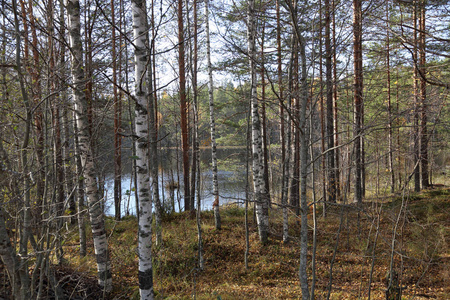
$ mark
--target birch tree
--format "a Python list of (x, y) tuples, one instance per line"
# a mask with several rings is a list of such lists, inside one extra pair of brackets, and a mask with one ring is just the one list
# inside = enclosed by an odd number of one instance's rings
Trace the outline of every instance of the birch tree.
[(149, 53), (146, 47), (148, 40), (148, 32), (147, 23), (146, 4), (146, 0), (132, 0), (132, 6), (133, 28), (133, 40), (135, 64), (135, 91), (134, 95), (135, 105), (135, 137), (137, 185), (137, 190), (139, 201), (139, 223), (138, 244), (139, 266), (139, 286), (141, 299), (154, 299), (153, 282), (152, 253), (151, 252), (152, 242), (151, 238), (152, 234), (152, 200), (150, 192), (150, 181), (148, 161), (148, 139), (149, 135), (148, 108), (148, 85), (146, 73), (149, 59)]
[(212, 69), (211, 58), (210, 36), (209, 25), (209, 1), (205, 0), (205, 19), (206, 41), (206, 45), (207, 61), (209, 82), (208, 83), (209, 106), (210, 118), (210, 126), (211, 146), (212, 158), (213, 192), (213, 196), (215, 200), (213, 205), (215, 224), (215, 229), (221, 229), (221, 222), (219, 210), (219, 198), (218, 177), (217, 156), (215, 128), (214, 106), (213, 83)]
[(252, 146), (253, 160), (252, 164), (255, 206), (258, 230), (260, 242), (264, 244), (268, 242), (268, 227), (269, 223), (268, 214), (268, 204), (265, 196), (264, 175), (263, 155), (262, 146), (261, 123), (259, 113), (259, 109), (256, 86), (257, 82), (256, 73), (256, 48), (255, 44), (256, 34), (255, 5), (255, 0), (248, 0), (247, 28), (248, 50), (249, 63), (251, 76), (251, 92), (250, 96), (252, 123)]
[(71, 70), (75, 117), (78, 130), (78, 140), (83, 170), (83, 175), (85, 182), (85, 190), (88, 200), (90, 219), (97, 263), (98, 279), (99, 285), (103, 287), (107, 293), (112, 290), (112, 279), (108, 249), (108, 245), (101, 203), (102, 199), (99, 199), (96, 170), (95, 166), (87, 116), (87, 101), (85, 91), (85, 78), (83, 62), (83, 50), (80, 32), (80, 4), (78, 0), (67, 0), (66, 4), (67, 8), (68, 18), (69, 45), (72, 58)]

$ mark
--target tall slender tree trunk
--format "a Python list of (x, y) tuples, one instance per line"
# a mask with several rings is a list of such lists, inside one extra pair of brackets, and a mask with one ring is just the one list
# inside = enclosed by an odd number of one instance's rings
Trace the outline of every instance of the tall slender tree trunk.
[(413, 59), (416, 65), (414, 69), (414, 73), (413, 77), (414, 85), (413, 87), (414, 91), (414, 106), (413, 129), (413, 156), (414, 189), (417, 193), (421, 190), (420, 184), (420, 143), (419, 120), (419, 108), (420, 104), (419, 95), (419, 77), (417, 65), (418, 63), (418, 32), (419, 28), (417, 22), (418, 24), (418, 13), (417, 1), (414, 1), (413, 15), (414, 29), (414, 40)]
[(339, 147), (338, 108), (338, 89), (337, 66), (337, 53), (336, 30), (336, 17), (335, 19), (336, 11), (336, 7), (335, 0), (332, 0), (332, 9), (331, 13), (332, 23), (332, 52), (333, 60), (332, 64), (333, 68), (333, 122), (333, 128), (335, 153), (335, 183), (336, 199), (340, 199), (341, 194), (340, 171), (340, 152)]
[[(196, 207), (195, 199), (196, 197), (196, 187), (199, 188), (199, 186), (196, 186), (197, 181), (197, 177), (196, 173), (198, 169), (199, 160), (199, 156), (198, 113), (198, 83), (197, 79), (198, 67), (198, 44), (197, 37), (198, 33), (197, 22), (198, 24), (197, 15), (197, 1), (195, 0), (193, 2), (193, 41), (189, 43), (190, 50), (189, 52), (190, 58), (190, 62), (192, 77), (192, 92), (193, 96), (192, 103), (192, 154), (191, 179), (191, 184), (190, 188), (192, 201), (191, 203), (192, 207)], [(190, 26), (188, 29), (188, 33), (190, 37), (191, 35)], [(186, 1), (186, 6), (188, 5), (188, 1)]]
[(148, 86), (152, 83), (147, 82), (148, 78), (148, 70), (147, 66), (152, 65), (149, 61), (148, 37), (148, 31), (146, 5), (146, 0), (132, 0), (132, 6), (133, 28), (133, 39), (135, 63), (135, 92), (134, 96), (135, 104), (135, 130), (136, 138), (135, 142), (136, 154), (137, 179), (139, 203), (139, 227), (138, 242), (139, 264), (139, 281), (140, 295), (141, 299), (154, 299), (153, 282), (152, 253), (152, 198), (150, 192), (149, 159), (148, 153), (149, 143), (149, 90)]
[(299, 59), (298, 55), (299, 49), (299, 44), (298, 37), (295, 30), (295, 25), (298, 21), (297, 6), (297, 0), (292, 0), (291, 13), (293, 21), (292, 27), (293, 33), (291, 63), (292, 65), (290, 70), (292, 78), (292, 82), (290, 87), (291, 99), (293, 102), (293, 106), (291, 110), (292, 118), (292, 130), (292, 174), (290, 190), (290, 204), (295, 210), (296, 216), (300, 215), (300, 130), (299, 126), (300, 112), (299, 76)]
[(319, 103), (321, 131), (321, 152), (322, 182), (322, 187), (323, 215), (325, 218), (326, 214), (326, 203), (328, 199), (327, 190), (327, 185), (326, 176), (327, 178), (326, 169), (326, 165), (325, 142), (325, 111), (323, 93), (323, 38), (322, 34), (323, 30), (322, 25), (323, 24), (322, 19), (323, 15), (322, 10), (322, 2), (323, 1), (319, 0), (319, 18), (320, 22), (319, 33)]
[(64, 135), (63, 146), (63, 152), (64, 178), (66, 193), (68, 198), (69, 208), (72, 214), (71, 223), (75, 224), (77, 217), (77, 211), (75, 198), (76, 192), (74, 186), (74, 175), (71, 167), (72, 153), (71, 143), (72, 139), (71, 138), (69, 116), (69, 108), (70, 104), (68, 100), (67, 87), (67, 80), (68, 76), (66, 73), (67, 68), (66, 63), (66, 59), (64, 53), (66, 53), (66, 45), (63, 41), (66, 33), (65, 30), (66, 25), (65, 22), (65, 10), (63, 0), (58, 0), (60, 9), (59, 12), (59, 40), (60, 38), (58, 69), (60, 98), (62, 103), (62, 124)]
[(84, 82), (85, 78), (83, 62), (80, 21), (80, 4), (78, 0), (67, 0), (68, 24), (70, 44), (70, 51), (72, 55), (72, 66), (71, 71), (73, 84), (74, 108), (78, 130), (78, 139), (83, 167), (83, 176), (85, 180), (85, 184), (86, 194), (88, 198), (90, 218), (95, 251), (97, 260), (98, 280), (100, 285), (108, 292), (112, 290), (112, 277), (108, 250), (108, 246), (105, 227), (103, 213), (101, 209), (101, 200), (98, 196), (97, 177), (92, 148), (91, 145), (91, 137), (89, 133), (89, 126), (87, 118), (87, 105), (86, 96), (84, 92), (85, 86)]
[(302, 60), (300, 82), (301, 80), (301, 89), (298, 97), (301, 98), (300, 111), (299, 110), (296, 126), (300, 134), (300, 145), (301, 149), (300, 154), (301, 167), (300, 174), (301, 179), (300, 194), (301, 217), (300, 246), (300, 253), (299, 276), (302, 294), (302, 299), (306, 300), (310, 299), (310, 294), (308, 286), (307, 263), (307, 253), (308, 247), (307, 243), (308, 239), (308, 227), (307, 220), (308, 208), (306, 191), (307, 187), (308, 145), (307, 136), (308, 136), (306, 120), (306, 111), (308, 100), (308, 92), (305, 41), (299, 29), (296, 16), (296, 3), (292, 3), (288, 2), (293, 30), (293, 33), (296, 37), (295, 41), (298, 47), (301, 60)]
[(149, 126), (149, 100), (151, 100), (151, 95), (149, 95), (151, 82), (147, 82), (149, 78), (146, 74), (149, 70), (147, 66), (152, 65), (149, 61), (148, 36), (148, 29), (146, 7), (145, 0), (136, 0), (132, 2), (133, 32), (133, 39), (135, 63), (135, 92), (134, 96), (135, 104), (135, 132), (136, 138), (135, 142), (136, 156), (137, 181), (139, 202), (139, 229), (138, 242), (139, 264), (139, 283), (141, 299), (153, 299), (154, 295), (153, 289), (152, 246), (152, 198), (150, 192), (149, 159), (148, 153), (149, 143)]
[(178, 45), (179, 54), (178, 58), (179, 72), (179, 81), (180, 89), (179, 93), (180, 97), (180, 115), (181, 119), (180, 121), (181, 131), (183, 166), (184, 195), (185, 210), (192, 210), (191, 201), (189, 173), (189, 143), (188, 139), (189, 135), (188, 130), (188, 110), (186, 96), (185, 60), (185, 48), (184, 35), (183, 12), (183, 0), (178, 0), (178, 8), (177, 12), (178, 16), (178, 39), (179, 47)]
[[(191, 207), (191, 212), (195, 211), (195, 190), (196, 178), (197, 164), (195, 152), (195, 133), (193, 128), (196, 124), (190, 124), (195, 122), (193, 117), (189, 118), (190, 115), (193, 116), (193, 109), (191, 113), (191, 106), (189, 84), (188, 82), (187, 87), (187, 102), (188, 118), (187, 123), (190, 142), (192, 146), (191, 153), (192, 162), (190, 168), (190, 192), (189, 207)], [(193, 47), (192, 38), (186, 38), (185, 49), (189, 49), (187, 51), (186, 61), (187, 65), (186, 75), (189, 79), (189, 72), (191, 75), (191, 85), (194, 76), (193, 73)], [(187, 37), (192, 37), (191, 26), (189, 0), (184, 0), (186, 13), (185, 20), (186, 24), (190, 24), (185, 29)], [(194, 92), (192, 89), (192, 95)]]
[[(398, 172), (398, 187), (401, 188), (402, 184), (402, 159), (400, 151), (401, 147), (400, 138), (400, 120), (397, 119), (396, 124), (397, 129), (396, 132), (396, 144), (398, 153), (398, 162), (397, 166)], [(396, 110), (398, 113), (399, 109), (399, 86), (397, 83), (396, 88), (395, 96)], [(396, 74), (396, 80), (398, 83), (399, 79), (399, 71), (397, 67)]]
[[(307, 258), (308, 244), (308, 224), (307, 217), (308, 213), (307, 192), (308, 157), (308, 131), (306, 119), (306, 115), (308, 98), (307, 69), (305, 43), (304, 37), (298, 36), (299, 43), (300, 57), (302, 62), (301, 69), (301, 76), (300, 80), (301, 84), (301, 91), (300, 95), (301, 99), (300, 117), (299, 121), (300, 137), (300, 156), (301, 168), (300, 172), (301, 182), (300, 192), (301, 220), (300, 247), (300, 259), (299, 272), (302, 294), (302, 299), (309, 300), (310, 297), (308, 285), (308, 276), (307, 272), (308, 264)], [(297, 35), (301, 35), (298, 31)]]
[(252, 120), (252, 143), (253, 161), (252, 165), (253, 175), (253, 185), (254, 185), (256, 216), (260, 242), (264, 244), (268, 242), (268, 230), (269, 226), (267, 197), (264, 194), (265, 189), (264, 182), (264, 175), (263, 154), (262, 145), (261, 124), (259, 112), (259, 103), (258, 103), (256, 86), (257, 82), (256, 73), (256, 47), (255, 43), (256, 37), (255, 2), (254, 0), (248, 0), (247, 29), (248, 48), (249, 64), (251, 76), (251, 92), (250, 96)]
[(200, 190), (201, 178), (199, 156), (199, 136), (198, 119), (199, 115), (198, 110), (198, 87), (197, 83), (198, 61), (198, 16), (197, 0), (193, 0), (194, 35), (193, 72), (193, 77), (192, 81), (193, 87), (193, 102), (194, 122), (193, 126), (194, 130), (194, 155), (193, 159), (196, 163), (196, 173), (195, 171), (196, 176), (195, 181), (197, 181), (197, 191), (195, 188), (191, 189), (192, 193), (197, 192), (197, 212), (196, 216), (198, 243), (198, 265), (200, 270), (203, 270), (204, 266), (203, 249), (203, 244), (201, 222), (201, 188)]
[[(153, 89), (153, 72), (152, 53), (155, 46), (155, 39), (153, 38), (149, 42), (149, 36), (147, 32), (146, 37), (147, 52), (148, 50), (147, 56), (150, 63), (146, 63), (147, 71), (146, 69), (147, 81), (146, 89), (147, 88), (149, 128), (149, 137), (150, 141), (149, 146), (149, 160), (151, 180), (152, 194), (155, 210), (155, 217), (156, 245), (162, 245), (163, 240), (162, 235), (161, 210), (162, 210), (159, 193), (158, 177), (159, 179), (158, 168), (159, 161), (158, 157), (157, 132), (158, 128), (157, 124), (156, 101), (155, 92)], [(148, 29), (148, 22), (146, 17), (146, 26)]]
[(215, 200), (213, 204), (214, 215), (215, 221), (215, 229), (221, 229), (221, 222), (219, 210), (219, 195), (218, 180), (217, 153), (216, 140), (215, 127), (214, 104), (214, 97), (213, 93), (214, 91), (212, 71), (211, 56), (210, 36), (209, 25), (209, 1), (205, 0), (205, 19), (206, 41), (206, 46), (207, 62), (209, 82), (208, 83), (209, 106), (210, 118), (210, 128), (211, 146), (212, 158), (213, 192), (213, 196)]
[(263, 148), (264, 175), (265, 187), (266, 187), (265, 194), (267, 197), (269, 208), (271, 205), (270, 189), (269, 170), (269, 166), (268, 159), (269, 161), (268, 145), (267, 136), (268, 138), (267, 126), (266, 109), (265, 84), (266, 86), (265, 79), (265, 62), (264, 58), (265, 28), (266, 22), (263, 18), (262, 23), (261, 46), (261, 62), (260, 60), (261, 66), (261, 114), (262, 126)]
[(35, 132), (37, 141), (36, 144), (36, 157), (39, 164), (39, 169), (36, 183), (37, 205), (38, 208), (37, 215), (40, 215), (42, 204), (43, 206), (43, 200), (45, 185), (45, 176), (44, 133), (44, 122), (42, 106), (37, 104), (41, 101), (42, 96), (41, 85), (41, 75), (40, 56), (38, 44), (38, 39), (36, 30), (35, 17), (33, 11), (34, 3), (30, 0), (29, 2), (28, 9), (30, 24), (30, 28), (32, 40), (31, 45), (32, 43), (33, 66), (31, 67), (32, 91), (33, 102), (36, 107), (36, 111), (34, 112), (35, 126)]
[(336, 172), (334, 142), (334, 121), (333, 98), (333, 81), (332, 74), (333, 70), (332, 65), (331, 33), (331, 13), (330, 2), (329, 0), (325, 0), (325, 53), (326, 75), (326, 104), (327, 108), (326, 121), (327, 149), (328, 188), (328, 202), (336, 202)]
[(121, 173), (122, 169), (121, 158), (121, 136), (119, 133), (121, 125), (121, 102), (118, 96), (117, 81), (117, 65), (116, 42), (116, 32), (115, 9), (115, 5), (114, 0), (111, 0), (111, 25), (112, 35), (111, 52), (113, 61), (112, 62), (112, 72), (114, 105), (114, 197), (115, 219), (120, 221), (121, 215), (121, 185), (122, 177)]
[[(64, 253), (61, 240), (62, 238), (58, 232), (62, 227), (64, 219), (62, 217), (64, 214), (65, 208), (64, 177), (63, 151), (61, 139), (61, 109), (60, 109), (62, 101), (56, 101), (55, 96), (50, 96), (49, 100), (52, 106), (53, 141), (54, 145), (54, 168), (56, 192), (55, 206), (57, 218), (55, 222), (57, 234), (56, 235), (58, 241), (57, 244), (57, 257), (59, 265), (63, 263), (63, 255)], [(54, 8), (53, 0), (49, 0), (47, 4), (47, 18), (48, 22), (47, 26), (48, 36), (48, 47), (49, 67), (48, 74), (49, 78), (48, 83), (48, 89), (51, 95), (53, 95), (57, 88), (57, 78), (55, 70), (56, 51), (54, 45), (53, 10)], [(58, 99), (61, 100), (62, 97)]]
[(281, 27), (280, 4), (280, 0), (276, 0), (276, 5), (277, 31), (277, 61), (278, 65), (277, 69), (278, 73), (278, 83), (280, 107), (280, 132), (281, 144), (282, 166), (282, 176), (281, 199), (281, 203), (283, 219), (283, 242), (286, 243), (288, 242), (288, 212), (287, 208), (288, 186), (288, 181), (284, 179), (289, 176), (288, 165), (286, 151), (286, 144), (285, 119), (286, 117), (284, 109), (285, 104), (284, 99), (282, 64), (281, 41)]
[(353, 0), (354, 15), (353, 16), (353, 34), (354, 68), (354, 142), (355, 164), (355, 190), (354, 201), (358, 203), (362, 203), (363, 194), (362, 177), (362, 130), (363, 84), (362, 55), (362, 47), (361, 8), (361, 0)]
[(387, 83), (387, 93), (388, 115), (388, 148), (389, 168), (391, 183), (391, 193), (395, 193), (395, 179), (394, 164), (393, 151), (394, 153), (393, 144), (392, 116), (391, 93), (391, 84), (390, 61), (390, 32), (389, 25), (390, 17), (389, 10), (390, 12), (389, 0), (386, 0), (386, 29), (387, 27), (386, 34), (386, 61)]
[(421, 172), (421, 176), (422, 188), (427, 188), (430, 186), (428, 165), (428, 141), (427, 118), (427, 84), (425, 79), (426, 75), (426, 4), (426, 0), (419, 0), (419, 8), (420, 12), (419, 21), (419, 69), (421, 73), (420, 80), (420, 98), (421, 102), (420, 107), (421, 118), (420, 137), (420, 152)]
[[(84, 189), (83, 172), (83, 168), (81, 158), (79, 142), (78, 133), (78, 127), (76, 122), (74, 122), (74, 143), (76, 167), (76, 172), (75, 181), (77, 201), (76, 200), (78, 215), (77, 213), (79, 235), (80, 249), (80, 257), (84, 257), (87, 253), (86, 242), (86, 238), (85, 219), (86, 209), (84, 200), (85, 196)], [(75, 111), (74, 113), (74, 119), (76, 119)]]

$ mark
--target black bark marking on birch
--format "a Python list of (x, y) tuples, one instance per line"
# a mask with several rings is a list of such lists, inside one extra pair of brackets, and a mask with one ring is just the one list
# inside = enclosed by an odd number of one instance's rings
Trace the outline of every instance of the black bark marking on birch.
[(153, 274), (152, 267), (144, 272), (143, 271), (139, 271), (138, 275), (139, 279), (139, 285), (140, 289), (145, 290), (147, 290), (153, 287)]
[(99, 272), (98, 274), (99, 278), (103, 280), (104, 281), (108, 280), (106, 279), (110, 279), (112, 278), (112, 274), (110, 270), (106, 270), (106, 271)]

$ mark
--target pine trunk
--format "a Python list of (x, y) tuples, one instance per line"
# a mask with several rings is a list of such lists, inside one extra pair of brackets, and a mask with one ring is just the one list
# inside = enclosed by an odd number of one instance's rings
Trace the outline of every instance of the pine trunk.
[(395, 179), (394, 166), (393, 151), (394, 153), (393, 144), (392, 116), (391, 93), (391, 84), (390, 61), (390, 41), (389, 16), (389, 1), (387, 0), (386, 3), (386, 20), (387, 24), (386, 39), (386, 60), (387, 82), (387, 91), (388, 113), (388, 136), (389, 168), (390, 175), (391, 193), (395, 193)]
[(290, 189), (290, 204), (295, 210), (296, 217), (300, 215), (300, 139), (300, 134), (299, 121), (300, 115), (299, 82), (299, 59), (298, 55), (299, 49), (298, 47), (299, 43), (295, 25), (298, 21), (297, 12), (297, 0), (293, 0), (291, 6), (291, 16), (293, 21), (292, 28), (293, 31), (291, 48), (290, 75), (290, 96), (293, 106), (291, 106), (291, 114), (292, 116), (291, 121), (292, 143), (291, 147), (292, 151), (292, 175)]
[(416, 67), (414, 69), (414, 75), (413, 79), (414, 83), (414, 97), (413, 138), (413, 149), (414, 157), (413, 155), (414, 191), (419, 192), (421, 188), (420, 185), (420, 143), (419, 120), (419, 108), (420, 104), (419, 95), (419, 77), (417, 65), (418, 65), (418, 26), (418, 9), (415, 4), (413, 13), (414, 31), (414, 40), (413, 59), (415, 63)]
[(189, 143), (188, 139), (189, 135), (188, 128), (188, 110), (186, 98), (186, 89), (185, 66), (185, 50), (184, 36), (183, 13), (183, 0), (178, 0), (178, 33), (179, 53), (178, 62), (179, 66), (180, 102), (180, 121), (182, 141), (182, 151), (184, 190), (184, 197), (185, 211), (191, 210), (195, 209), (191, 205), (191, 201), (189, 173)]
[(302, 64), (301, 69), (301, 91), (300, 95), (301, 99), (300, 117), (299, 121), (300, 137), (300, 156), (301, 168), (300, 172), (301, 182), (300, 190), (301, 220), (300, 247), (300, 261), (299, 272), (302, 294), (302, 299), (307, 300), (309, 299), (308, 277), (307, 271), (308, 263), (307, 259), (308, 241), (308, 226), (307, 217), (308, 213), (307, 192), (308, 157), (308, 131), (306, 119), (306, 114), (308, 99), (307, 68), (305, 46), (305, 40), (299, 36), (299, 47)]
[(338, 91), (337, 58), (336, 28), (336, 21), (335, 17), (336, 13), (336, 9), (335, 0), (332, 0), (332, 13), (331, 11), (332, 18), (332, 40), (333, 44), (332, 49), (333, 60), (332, 64), (333, 72), (333, 122), (334, 145), (335, 149), (334, 151), (335, 163), (335, 184), (336, 200), (340, 199), (341, 195), (340, 166), (340, 155), (339, 144), (338, 111)]
[[(321, 137), (321, 154), (322, 184), (322, 190), (323, 212), (323, 216), (326, 216), (327, 207), (326, 203), (328, 198), (327, 195), (327, 183), (326, 179), (327, 175), (326, 168), (325, 140), (325, 112), (323, 92), (323, 39), (322, 32), (323, 34), (322, 22), (321, 20), (319, 31), (319, 101)], [(319, 10), (320, 15), (319, 19), (322, 20), (323, 13), (322, 12), (322, 1), (320, 0), (319, 3)]]
[(363, 192), (362, 179), (362, 135), (362, 118), (363, 110), (362, 112), (363, 100), (363, 84), (362, 61), (362, 50), (361, 17), (361, 0), (353, 0), (354, 11), (353, 28), (354, 65), (354, 138), (355, 168), (355, 191), (354, 202), (362, 203)]
[(426, 88), (427, 86), (426, 79), (426, 14), (425, 1), (421, 0), (419, 6), (420, 4), (419, 28), (420, 32), (419, 37), (419, 70), (421, 74), (420, 79), (420, 98), (421, 102), (420, 109), (421, 114), (420, 143), (420, 152), (421, 172), (421, 176), (422, 188), (427, 188), (430, 186), (428, 166), (428, 141), (427, 118), (427, 95)]
[(330, 30), (331, 24), (331, 20), (330, 16), (331, 12), (329, 0), (325, 0), (325, 53), (326, 75), (326, 119), (327, 151), (328, 186), (328, 190), (327, 193), (329, 202), (336, 202), (336, 174), (334, 142), (334, 122), (333, 99), (332, 59), (331, 38)]
[(115, 219), (120, 221), (121, 215), (121, 180), (122, 182), (121, 173), (121, 137), (119, 133), (121, 125), (121, 103), (119, 100), (117, 86), (117, 72), (116, 39), (116, 32), (115, 11), (114, 0), (111, 0), (111, 25), (112, 35), (111, 52), (113, 61), (112, 62), (113, 89), (114, 105), (114, 197)]

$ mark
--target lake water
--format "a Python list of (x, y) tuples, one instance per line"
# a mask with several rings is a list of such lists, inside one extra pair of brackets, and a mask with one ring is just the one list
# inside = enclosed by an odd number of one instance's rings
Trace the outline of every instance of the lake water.
[[(233, 203), (243, 204), (245, 199), (246, 174), (245, 161), (245, 148), (227, 149), (222, 149), (218, 148), (218, 161), (219, 167), (218, 176), (220, 204)], [(170, 208), (172, 202), (171, 197), (174, 197), (175, 211), (184, 210), (183, 179), (182, 173), (179, 174), (177, 170), (183, 171), (179, 162), (180, 155), (175, 149), (162, 151), (160, 155), (161, 158), (159, 168), (159, 183), (160, 199), (164, 207)], [(211, 153), (209, 149), (203, 149), (200, 151), (201, 171), (201, 206), (202, 210), (207, 210), (212, 209), (213, 198), (212, 191), (212, 173), (210, 165), (211, 159)], [(122, 176), (122, 195), (121, 214), (123, 215), (136, 213), (134, 178), (131, 181), (131, 174), (129, 173)], [(115, 214), (114, 203), (114, 182), (112, 176), (105, 181), (106, 214), (111, 216)], [(167, 186), (172, 182), (178, 183), (179, 188), (170, 190)]]

